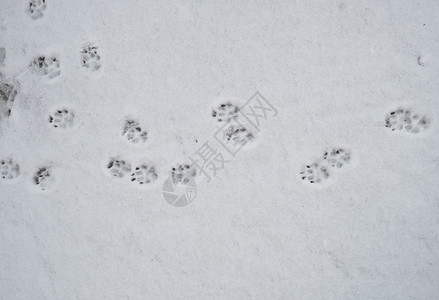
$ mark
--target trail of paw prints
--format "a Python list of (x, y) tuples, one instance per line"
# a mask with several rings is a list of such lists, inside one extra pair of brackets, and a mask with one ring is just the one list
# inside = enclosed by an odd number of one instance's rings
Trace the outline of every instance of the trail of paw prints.
[(234, 156), (242, 147), (251, 142), (255, 141), (255, 127), (250, 124), (247, 119), (241, 116), (241, 110), (239, 106), (229, 101), (224, 101), (212, 109), (212, 117), (223, 127), (213, 136)]
[(197, 174), (196, 169), (194, 166), (187, 164), (180, 164), (175, 166), (174, 166), (171, 171), (171, 178), (174, 185), (181, 184), (179, 183), (186, 184), (188, 183), (195, 178)]
[(301, 180), (306, 183), (315, 186), (325, 186), (331, 183), (335, 177), (336, 173), (340, 171), (345, 170), (352, 162), (352, 155), (351, 151), (345, 148), (336, 147), (327, 151), (317, 160), (312, 163), (305, 166), (299, 171), (299, 175)]
[(128, 177), (131, 172), (131, 164), (125, 160), (124, 159), (116, 158), (111, 158), (108, 163), (107, 166), (107, 170), (111, 177), (121, 178)]
[(36, 72), (40, 74), (44, 77), (51, 79), (57, 78), (61, 73), (60, 67), (60, 63), (58, 58), (54, 56), (41, 56), (34, 58), (34, 59), (31, 63), (31, 68)]
[(81, 52), (82, 66), (89, 71), (92, 72), (99, 70), (101, 67), (101, 58), (98, 52), (98, 47), (89, 45), (89, 46), (84, 47)]
[(38, 169), (35, 173), (33, 177), (33, 181), (34, 185), (43, 191), (49, 189), (52, 185), (53, 180), (52, 175), (52, 170), (49, 166), (39, 167)]
[(11, 114), (14, 101), (18, 90), (16, 85), (11, 83), (6, 82), (1, 76), (0, 79), (0, 121), (5, 118), (8, 118)]
[(424, 132), (430, 127), (430, 120), (425, 116), (415, 113), (408, 109), (398, 108), (388, 114), (385, 120), (385, 126), (392, 131), (397, 132), (406, 132), (412, 134), (416, 134)]
[(0, 160), (0, 179), (4, 180), (8, 180), (13, 179), (19, 176), (20, 174), (20, 168), (18, 164), (14, 162), (12, 158), (8, 158)]
[(66, 109), (59, 109), (49, 115), (49, 123), (55, 128), (70, 128), (73, 126), (74, 122), (74, 112), (70, 110)]
[(132, 175), (131, 173), (131, 182), (142, 185), (152, 183), (156, 180), (158, 176), (156, 172), (155, 167), (152, 165), (146, 164), (142, 164), (134, 168)]
[(231, 120), (235, 120), (238, 118), (238, 114), (240, 110), (240, 109), (237, 105), (233, 104), (230, 102), (226, 102), (221, 104), (217, 107), (212, 110), (212, 117), (216, 119), (219, 122), (230, 122)]
[(34, 21), (43, 17), (46, 9), (47, 7), (46, 0), (32, 0), (28, 2), (28, 5), (27, 12)]
[(125, 121), (123, 129), (122, 134), (126, 139), (134, 144), (141, 144), (145, 143), (148, 139), (148, 134), (146, 130), (143, 130), (139, 123), (133, 120), (130, 119)]
[(107, 173), (112, 177), (119, 179), (128, 180), (132, 183), (144, 186), (154, 183), (158, 177), (157, 172), (155, 166), (151, 163), (141, 163), (132, 168), (132, 164), (128, 161), (119, 157), (112, 157), (109, 161), (107, 165)]

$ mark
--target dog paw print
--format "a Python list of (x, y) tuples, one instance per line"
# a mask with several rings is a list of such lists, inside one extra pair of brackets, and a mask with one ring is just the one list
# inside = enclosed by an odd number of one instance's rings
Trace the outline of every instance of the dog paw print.
[(128, 141), (129, 141), (135, 144), (144, 143), (147, 141), (148, 137), (147, 131), (143, 130), (140, 126), (139, 123), (133, 120), (126, 120), (123, 128), (123, 132), (122, 135), (126, 137)]
[(345, 170), (348, 165), (352, 165), (352, 155), (351, 151), (345, 148), (337, 147), (332, 147), (331, 150), (324, 152), (323, 156), (316, 160), (311, 164), (306, 165), (305, 167), (300, 170), (300, 179), (304, 182), (317, 186), (323, 187), (334, 181), (332, 180), (337, 177), (334, 175), (341, 174), (336, 171)]
[(72, 127), (73, 125), (74, 117), (74, 113), (71, 111), (67, 109), (60, 109), (49, 115), (49, 123), (55, 128), (65, 128)]
[(231, 125), (225, 132), (225, 138), (227, 143), (229, 142), (233, 144), (234, 145), (238, 145), (242, 146), (253, 140), (254, 138), (253, 134), (248, 131), (244, 126), (240, 125)]
[(7, 118), (11, 115), (12, 111), (10, 108), (3, 106), (0, 103), (0, 120), (1, 122), (2, 118)]
[(325, 152), (323, 156), (323, 161), (327, 163), (328, 165), (329, 166), (333, 168), (340, 169), (349, 164), (351, 160), (351, 153), (348, 151), (344, 149), (340, 148), (335, 148), (330, 151)]
[(0, 82), (0, 101), (5, 102), (3, 103), (8, 103), (12, 104), (14, 101), (17, 94), (17, 88), (12, 84), (7, 83), (3, 82)]
[(143, 164), (136, 167), (131, 175), (131, 181), (138, 184), (142, 185), (147, 184), (154, 182), (157, 178), (158, 177), (154, 166), (145, 164)]
[(7, 118), (10, 116), (12, 109), (13, 103), (17, 94), (17, 88), (12, 84), (1, 81), (0, 82), (0, 120), (3, 118)]
[(88, 70), (93, 72), (99, 70), (101, 67), (101, 58), (99, 54), (98, 53), (98, 47), (89, 45), (83, 48), (81, 52), (82, 66), (86, 68)]
[(0, 160), (0, 178), (3, 179), (13, 179), (19, 176), (20, 172), (19, 171), (19, 165), (16, 163), (10, 158), (6, 159)]
[(231, 120), (235, 120), (238, 118), (238, 114), (240, 110), (241, 109), (237, 106), (229, 102), (228, 102), (221, 104), (216, 108), (212, 110), (212, 117), (217, 119), (218, 122), (230, 122)]
[(52, 172), (50, 167), (40, 167), (36, 172), (33, 177), (34, 184), (38, 187), (43, 191), (51, 187), (52, 179), (51, 174)]
[(60, 64), (58, 58), (53, 56), (49, 57), (43, 56), (39, 56), (32, 61), (31, 65), (34, 69), (35, 70), (43, 76), (48, 78), (51, 79), (55, 78), (59, 76), (61, 72), (60, 69)]
[(131, 164), (125, 160), (120, 159), (116, 158), (112, 158), (107, 165), (108, 172), (109, 172), (111, 176), (119, 178), (122, 178), (129, 175), (131, 172)]
[(42, 18), (47, 7), (46, 0), (31, 0), (29, 2), (27, 11), (33, 20), (36, 20)]
[(430, 125), (430, 120), (425, 116), (414, 113), (407, 109), (400, 108), (389, 113), (385, 121), (385, 126), (393, 131), (402, 132), (406, 132), (410, 133), (415, 134), (422, 132), (428, 129)]
[(192, 166), (187, 164), (182, 164), (184, 165), (178, 165), (172, 168), (171, 173), (171, 178), (174, 185), (179, 184), (179, 183), (186, 184), (190, 182), (196, 175), (196, 171), (195, 167)]
[(330, 177), (330, 175), (329, 171), (327, 167), (318, 162), (316, 162), (309, 165), (306, 165), (300, 172), (300, 176), (302, 181), (312, 184), (323, 184), (327, 182)]

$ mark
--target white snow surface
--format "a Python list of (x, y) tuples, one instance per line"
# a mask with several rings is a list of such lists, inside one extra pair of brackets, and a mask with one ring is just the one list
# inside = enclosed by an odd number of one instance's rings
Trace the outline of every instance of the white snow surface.
[[(18, 177), (0, 180), (0, 299), (439, 299), (439, 139), (437, 121), (439, 117), (439, 0), (344, 1), (340, 0), (282, 1), (159, 1), (47, 0), (39, 6), (42, 14), (31, 14), (29, 0), (0, 0), (0, 47), (4, 49), (4, 61), (0, 63), (1, 80), (18, 88), (9, 117), (0, 116), (0, 160), (10, 158), (20, 167)], [(198, 175), (196, 200), (184, 207), (174, 207), (164, 200), (161, 187), (175, 165), (187, 162), (206, 140), (214, 144), (213, 136), (222, 125), (211, 116), (211, 109), (227, 101), (242, 105), (258, 90), (279, 113), (265, 122), (251, 145), (247, 145), (209, 182)], [(350, 151), (351, 162), (339, 170), (332, 170), (326, 184), (312, 184), (302, 180), (299, 172), (335, 146)], [(106, 165), (113, 156), (127, 160), (133, 167), (142, 163), (154, 165), (158, 179), (144, 186), (110, 176)], [(428, 128), (417, 134), (385, 128), (386, 115), (402, 107), (429, 119)], [(134, 119), (148, 134), (148, 140), (134, 145), (122, 135), (125, 120)], [(62, 128), (54, 128), (48, 117), (61, 108), (73, 112), (73, 122)], [(35, 57), (55, 58), (47, 75), (39, 74), (31, 65)], [(100, 60), (83, 65), (83, 47), (96, 46)], [(32, 179), (41, 167), (51, 169), (45, 190)]]

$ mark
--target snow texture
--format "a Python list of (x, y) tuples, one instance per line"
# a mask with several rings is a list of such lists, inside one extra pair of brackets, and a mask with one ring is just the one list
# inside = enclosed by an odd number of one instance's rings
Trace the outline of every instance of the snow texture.
[(439, 296), (439, 138), (437, 122), (439, 117), (439, 1), (435, 0), (187, 1), (106, 1), (1, 0), (0, 13), (0, 299), (435, 299)]

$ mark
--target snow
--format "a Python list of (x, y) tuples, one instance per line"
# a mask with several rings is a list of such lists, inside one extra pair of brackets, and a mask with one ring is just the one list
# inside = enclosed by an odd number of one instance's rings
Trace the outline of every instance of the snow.
[[(421, 299), (436, 299), (439, 294), (439, 206), (438, 173), (439, 57), (439, 2), (433, 0), (337, 1), (105, 1), (31, 1), (1, 0), (0, 11), (0, 82), (18, 90), (14, 101), (0, 103), (0, 159), (12, 170), (17, 163), (20, 172), (10, 171), (10, 179), (0, 179), (0, 299)], [(232, 158), (214, 136), (226, 124), (212, 117), (212, 110), (225, 102), (243, 106), (257, 91), (278, 111), (263, 122), (258, 132), (242, 116), (238, 117), (255, 137)], [(196, 198), (183, 208), (168, 204), (161, 190), (173, 167), (188, 163), (206, 141), (230, 160), (211, 180), (196, 174)], [(417, 133), (386, 127), (386, 118), (399, 108), (426, 119), (429, 123)], [(150, 184), (131, 180), (131, 170), (120, 179), (107, 168), (112, 158), (125, 161), (133, 171), (136, 166), (154, 166)], [(319, 184), (302, 180), (300, 172), (313, 162), (328, 168), (330, 177)], [(322, 156), (335, 148), (350, 152), (350, 161), (340, 169), (332, 168)], [(134, 143), (123, 134), (126, 121), (133, 120), (147, 133), (147, 141)], [(37, 172), (51, 174), (37, 185), (34, 179)], [(56, 129), (48, 119), (61, 111), (58, 116)]]

